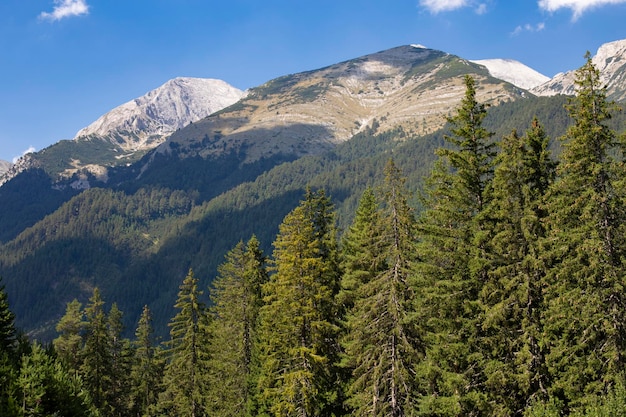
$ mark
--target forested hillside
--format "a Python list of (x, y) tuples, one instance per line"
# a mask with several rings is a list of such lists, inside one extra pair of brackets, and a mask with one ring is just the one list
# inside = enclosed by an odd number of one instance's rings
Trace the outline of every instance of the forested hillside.
[[(58, 335), (48, 348), (26, 340), (17, 332), (4, 287), (0, 292), (0, 415), (133, 416), (606, 416), (621, 415), (626, 408), (624, 264), (626, 259), (624, 141), (610, 122), (617, 109), (609, 102), (590, 58), (577, 72), (577, 97), (566, 104), (569, 121), (559, 159), (554, 157), (544, 122), (534, 116), (524, 128), (499, 137), (487, 125), (488, 108), (476, 101), (475, 79), (465, 76), (466, 94), (455, 113), (450, 116), (448, 134), (431, 142), (436, 156), (418, 190), (409, 186), (413, 170), (404, 170), (411, 159), (407, 143), (382, 153), (369, 162), (379, 181), (350, 176), (363, 189), (356, 205), (344, 202), (344, 215), (331, 201), (328, 188), (316, 187), (315, 167), (335, 160), (328, 155), (300, 170), (312, 186), (288, 191), (295, 204), (283, 217), (269, 251), (252, 233), (233, 244), (219, 265), (217, 276), (207, 288), (192, 267), (181, 277), (169, 321), (169, 337), (159, 344), (155, 339), (151, 308), (145, 305), (134, 327), (134, 337), (124, 337), (124, 316), (115, 299), (105, 298), (94, 281), (88, 302), (68, 301), (64, 315), (55, 325)], [(174, 217), (189, 210), (190, 198), (181, 191), (168, 200), (159, 192), (143, 196), (132, 227), (151, 229), (149, 213), (157, 209)], [(208, 212), (224, 207), (217, 200), (190, 211), (200, 225)], [(91, 198), (110, 193), (116, 203), (134, 197), (111, 191), (97, 191)], [(242, 198), (262, 198), (262, 187), (256, 196), (246, 193), (227, 204), (253, 205)], [(65, 211), (67, 218), (83, 207), (69, 205)], [(110, 204), (107, 218), (115, 218), (116, 204)], [(130, 227), (113, 221), (102, 228)], [(336, 226), (343, 215), (346, 226), (343, 231)]]

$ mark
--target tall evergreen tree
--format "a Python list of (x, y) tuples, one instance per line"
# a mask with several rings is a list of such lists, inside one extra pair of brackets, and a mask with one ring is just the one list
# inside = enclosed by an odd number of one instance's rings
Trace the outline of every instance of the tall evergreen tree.
[(198, 289), (198, 282), (191, 268), (180, 287), (175, 307), (178, 311), (169, 323), (170, 329), (170, 338), (164, 353), (167, 359), (163, 380), (164, 390), (159, 396), (158, 408), (162, 414), (192, 417), (200, 417), (208, 415), (208, 411), (205, 397), (208, 391), (207, 382), (210, 338), (209, 329), (209, 316), (205, 305), (200, 298), (204, 293)]
[(569, 102), (568, 110), (573, 123), (563, 139), (565, 143), (557, 180), (550, 192), (547, 247), (550, 264), (547, 296), (549, 305), (546, 321), (546, 330), (550, 351), (546, 359), (553, 380), (552, 393), (565, 402), (566, 406), (575, 407), (603, 394), (609, 387), (614, 386), (624, 371), (624, 359), (626, 351), (626, 307), (624, 271), (626, 256), (626, 240), (624, 236), (626, 222), (623, 153), (615, 133), (607, 124), (614, 109), (606, 97), (606, 88), (602, 86), (598, 71), (587, 52), (587, 61), (576, 73), (577, 96)]
[(275, 273), (263, 287), (265, 305), (260, 310), (259, 348), (260, 362), (259, 391), (258, 398), (261, 415), (288, 416), (330, 416), (339, 401), (336, 366), (338, 359), (338, 328), (335, 299), (339, 286), (340, 278), (332, 206), (322, 190), (316, 193), (308, 191), (305, 200), (286, 216), (279, 228), (279, 233), (274, 243), (274, 267)]
[(486, 278), (487, 270), (485, 262), (485, 233), (483, 225), (476, 219), (489, 202), (486, 190), (493, 176), (495, 145), (491, 139), (492, 134), (481, 125), (486, 114), (485, 106), (477, 102), (474, 79), (465, 76), (466, 93), (455, 115), (449, 118), (452, 135), (444, 137), (450, 146), (437, 151), (439, 158), (429, 179), (423, 204), (425, 208), (418, 224), (421, 240), (418, 249), (419, 260), (416, 264), (416, 283), (417, 289), (416, 310), (421, 322), (427, 326), (427, 357), (418, 367), (423, 390), (428, 393), (421, 402), (421, 412), (426, 415), (471, 415), (485, 409), (484, 384), (479, 367), (480, 312), (479, 293)]
[(82, 304), (76, 299), (66, 304), (66, 312), (56, 325), (56, 329), (59, 335), (53, 342), (54, 347), (57, 354), (62, 363), (76, 374), (78, 374), (82, 361), (81, 352), (83, 345), (83, 338), (87, 323), (85, 320)]
[(148, 306), (144, 306), (135, 332), (134, 349), (134, 357), (130, 377), (131, 381), (130, 398), (130, 408), (133, 416), (149, 416), (156, 405), (162, 378), (162, 367), (156, 356), (156, 349), (154, 343), (152, 322), (150, 310)]
[(130, 405), (131, 379), (130, 381), (131, 366), (131, 362), (133, 354), (131, 345), (129, 340), (121, 336), (124, 330), (123, 321), (123, 314), (119, 309), (116, 303), (113, 303), (107, 317), (110, 346), (111, 367), (109, 371), (111, 378), (111, 383), (107, 393), (107, 401), (110, 410), (108, 414), (111, 416), (123, 416), (128, 415)]
[[(391, 159), (385, 169), (384, 208), (380, 215), (373, 211), (371, 192), (365, 194), (349, 238), (353, 244), (350, 265), (354, 270), (346, 269), (345, 276), (351, 288), (356, 277), (357, 283), (352, 298), (353, 302), (347, 316), (347, 334), (343, 341), (347, 361), (352, 369), (352, 377), (347, 396), (347, 403), (355, 416), (391, 416), (395, 417), (415, 415), (414, 405), (417, 399), (413, 367), (419, 360), (417, 331), (410, 320), (413, 294), (409, 283), (411, 259), (414, 253), (415, 223), (404, 186), (404, 179)], [(368, 232), (362, 228), (366, 224), (372, 229)]]
[(13, 416), (18, 414), (18, 407), (16, 395), (16, 386), (15, 382), (17, 378), (18, 367), (18, 359), (16, 353), (16, 330), (14, 322), (15, 317), (11, 310), (8, 301), (8, 296), (2, 283), (2, 279), (0, 276), (0, 415)]
[(515, 131), (501, 141), (489, 204), (480, 217), (485, 225), (492, 227), (488, 244), (489, 276), (481, 291), (480, 299), (484, 310), (484, 320), (481, 326), (485, 333), (481, 344), (484, 357), (485, 387), (491, 406), (493, 415), (510, 416), (523, 414), (525, 408), (534, 401), (545, 398), (547, 386), (544, 353), (541, 341), (542, 326), (541, 317), (544, 307), (542, 290), (545, 266), (541, 263), (539, 240), (545, 237), (545, 194), (554, 180), (556, 163), (551, 159), (548, 149), (548, 140), (542, 127), (535, 117), (525, 136), (521, 137)]
[(100, 410), (108, 410), (109, 405), (107, 401), (112, 382), (111, 377), (112, 361), (110, 336), (107, 324), (107, 317), (104, 310), (104, 302), (101, 296), (99, 289), (96, 287), (85, 309), (86, 323), (86, 328), (85, 343), (82, 352), (81, 375), (96, 407)]
[(387, 265), (384, 250), (384, 239), (381, 227), (381, 214), (379, 208), (379, 204), (373, 189), (369, 186), (364, 192), (359, 202), (352, 225), (347, 230), (342, 240), (342, 269), (343, 273), (338, 301), (343, 312), (348, 311), (354, 306), (354, 301), (360, 286), (368, 282), (380, 272), (386, 269)]
[(213, 377), (210, 392), (213, 405), (212, 415), (237, 417), (246, 415), (252, 398), (254, 384), (253, 377), (253, 368), (259, 309), (262, 304), (261, 286), (267, 282), (266, 261), (256, 237), (252, 237), (245, 246), (241, 241), (226, 255), (225, 261), (218, 269), (218, 276), (213, 282), (211, 293), (213, 315), (210, 372)]
[(3, 352), (12, 353), (16, 347), (17, 339), (17, 334), (15, 326), (15, 316), (9, 307), (8, 296), (5, 290), (5, 287), (2, 283), (2, 277), (0, 277), (0, 353)]

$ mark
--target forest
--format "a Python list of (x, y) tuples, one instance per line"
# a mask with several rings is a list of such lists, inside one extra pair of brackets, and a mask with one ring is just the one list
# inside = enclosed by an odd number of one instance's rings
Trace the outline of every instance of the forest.
[[(488, 109), (476, 100), (475, 79), (465, 76), (466, 96), (448, 120), (451, 129), (418, 196), (408, 190), (405, 173), (388, 157), (382, 182), (363, 191), (350, 225), (340, 234), (333, 202), (324, 188), (308, 188), (299, 204), (283, 218), (268, 256), (256, 235), (235, 245), (226, 255), (206, 292), (191, 268), (179, 287), (167, 341), (156, 343), (150, 308), (144, 307), (132, 338), (124, 337), (123, 313), (114, 302), (108, 307), (97, 286), (85, 306), (77, 300), (67, 303), (65, 314), (56, 324), (57, 337), (46, 346), (26, 338), (16, 327), (4, 286), (0, 288), (0, 416), (392, 416), (626, 416), (626, 298), (624, 294), (626, 253), (626, 167), (624, 163), (626, 140), (609, 122), (619, 109), (608, 99), (590, 55), (577, 73), (577, 95), (568, 101), (569, 127), (560, 141), (561, 153), (557, 160), (549, 148), (550, 139), (541, 121), (535, 117), (523, 133), (514, 130), (499, 139), (483, 125)], [(184, 210), (190, 203), (184, 193), (149, 209), (171, 211)]]

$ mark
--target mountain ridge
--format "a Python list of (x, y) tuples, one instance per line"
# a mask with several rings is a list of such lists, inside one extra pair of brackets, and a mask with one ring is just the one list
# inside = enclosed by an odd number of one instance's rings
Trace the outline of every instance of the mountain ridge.
[[(592, 61), (600, 73), (600, 78), (601, 82), (607, 85), (607, 96), (610, 100), (621, 101), (626, 99), (626, 39), (609, 42), (604, 44), (599, 47), (595, 55), (592, 56)], [(564, 73), (557, 74), (547, 82), (531, 89), (531, 93), (541, 96), (549, 96), (558, 94), (571, 95), (575, 94), (575, 74), (576, 70), (571, 70)]]

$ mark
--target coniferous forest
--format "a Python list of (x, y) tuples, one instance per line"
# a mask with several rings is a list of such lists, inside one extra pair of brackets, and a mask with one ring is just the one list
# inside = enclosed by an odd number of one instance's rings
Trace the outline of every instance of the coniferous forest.
[(515, 130), (499, 139), (483, 125), (487, 107), (476, 101), (474, 79), (465, 77), (466, 96), (448, 120), (451, 130), (423, 189), (416, 197), (406, 188), (405, 175), (390, 158), (384, 170), (384, 182), (363, 192), (351, 225), (340, 234), (331, 200), (324, 189), (308, 189), (297, 207), (283, 218), (270, 255), (264, 253), (255, 235), (230, 249), (209, 288), (203, 289), (191, 268), (180, 285), (167, 341), (156, 344), (149, 309), (145, 306), (132, 339), (124, 337), (123, 314), (114, 302), (109, 306), (96, 287), (88, 303), (70, 302), (56, 329), (59, 336), (47, 347), (27, 340), (16, 328), (3, 286), (0, 292), (0, 416), (392, 416), (626, 416), (626, 191), (625, 140), (607, 123), (618, 109), (608, 100), (590, 56), (577, 73), (577, 94), (567, 105), (571, 124), (562, 140), (559, 161), (548, 150), (549, 139), (542, 121), (535, 118), (523, 133)]

